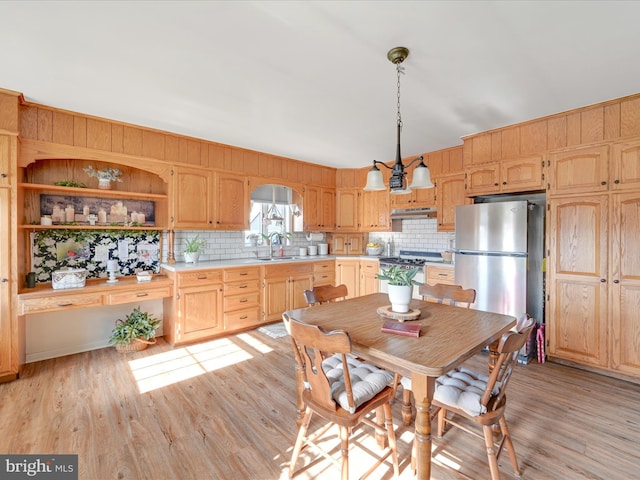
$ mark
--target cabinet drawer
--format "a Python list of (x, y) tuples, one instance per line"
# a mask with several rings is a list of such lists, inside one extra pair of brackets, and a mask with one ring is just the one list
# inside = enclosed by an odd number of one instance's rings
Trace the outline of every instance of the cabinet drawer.
[(178, 274), (178, 286), (181, 287), (198, 285), (213, 282), (217, 282), (221, 280), (221, 270), (204, 270), (199, 272), (182, 273)]
[(377, 261), (368, 261), (365, 260), (361, 261), (361, 266), (364, 271), (366, 271), (378, 273), (379, 269), (379, 262)]
[(265, 267), (264, 274), (265, 278), (284, 277), (292, 276), (297, 274), (312, 273), (313, 271), (313, 264), (309, 262), (303, 263), (287, 263), (276, 265), (270, 265)]
[(159, 298), (170, 297), (172, 294), (172, 289), (170, 285), (161, 286), (161, 287), (138, 289), (133, 290), (135, 291), (126, 291), (110, 293), (105, 296), (105, 303), (110, 305), (128, 303), (153, 299)]
[(453, 267), (449, 267), (427, 266), (426, 273), (426, 282), (431, 285), (434, 285), (438, 283), (447, 284), (455, 284), (455, 272)]
[(314, 286), (327, 285), (335, 285), (335, 275), (334, 271), (329, 273), (314, 273), (314, 281), (313, 279)]
[(260, 296), (259, 292), (254, 292), (241, 295), (225, 296), (224, 299), (224, 310), (225, 312), (242, 308), (246, 308), (250, 306), (259, 306), (259, 300)]
[(226, 330), (229, 331), (245, 328), (252, 327), (261, 322), (260, 313), (260, 309), (258, 305), (256, 307), (244, 309), (229, 313), (224, 313)]
[(98, 292), (93, 293), (65, 295), (54, 295), (46, 297), (26, 299), (19, 302), (19, 315), (33, 313), (92, 307), (102, 305), (102, 294)]
[(259, 274), (259, 267), (246, 267), (248, 268), (228, 269), (224, 269), (223, 276), (224, 282), (231, 282), (247, 280), (258, 280), (260, 275)]
[(325, 272), (335, 272), (335, 261), (328, 261), (326, 262), (315, 262), (313, 268), (314, 273)]
[(260, 280), (256, 279), (251, 281), (240, 282), (224, 283), (224, 295), (234, 295), (245, 294), (251, 292), (259, 292), (259, 281)]

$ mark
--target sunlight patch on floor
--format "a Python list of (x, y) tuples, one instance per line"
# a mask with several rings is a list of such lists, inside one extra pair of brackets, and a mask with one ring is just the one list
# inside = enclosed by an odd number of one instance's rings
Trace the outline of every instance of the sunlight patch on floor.
[(242, 334), (237, 334), (236, 338), (245, 342), (250, 346), (255, 349), (261, 353), (268, 353), (273, 352), (273, 349), (264, 343), (259, 339), (257, 335), (254, 335), (250, 333), (244, 333)]
[(224, 338), (189, 346), (178, 348), (165, 352), (129, 361), (129, 365), (136, 381), (140, 394), (173, 384), (234, 364), (251, 359), (252, 355), (228, 339)]

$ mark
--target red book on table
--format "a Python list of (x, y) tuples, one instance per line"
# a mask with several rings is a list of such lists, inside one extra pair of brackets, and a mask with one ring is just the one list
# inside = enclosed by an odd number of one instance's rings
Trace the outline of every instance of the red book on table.
[(420, 324), (413, 324), (403, 323), (391, 320), (387, 320), (381, 327), (381, 331), (385, 333), (390, 333), (400, 335), (415, 337), (419, 337), (420, 333)]

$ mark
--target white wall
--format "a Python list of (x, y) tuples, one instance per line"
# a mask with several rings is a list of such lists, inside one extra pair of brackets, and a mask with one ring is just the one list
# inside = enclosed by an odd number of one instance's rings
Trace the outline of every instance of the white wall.
[[(102, 348), (108, 345), (108, 340), (118, 318), (122, 319), (139, 305), (143, 311), (148, 311), (158, 319), (162, 319), (163, 311), (161, 298), (135, 303), (104, 307), (98, 307), (27, 315), (25, 322), (25, 344), (26, 363)], [(162, 324), (156, 332), (158, 336), (163, 336)]]

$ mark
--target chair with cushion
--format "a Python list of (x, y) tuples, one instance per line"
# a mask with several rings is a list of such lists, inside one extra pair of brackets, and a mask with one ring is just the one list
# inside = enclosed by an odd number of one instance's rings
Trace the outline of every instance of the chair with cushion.
[[(423, 299), (428, 301), (430, 300), (438, 303), (469, 308), (475, 302), (476, 292), (474, 289), (463, 289), (461, 285), (455, 285), (437, 284), (435, 285), (423, 285), (419, 287), (419, 292)], [(403, 388), (402, 412), (403, 424), (410, 425), (412, 417), (411, 394), (411, 379), (403, 376), (399, 381)]]
[[(455, 426), (484, 440), (490, 468), (492, 480), (499, 480), (498, 458), (506, 445), (515, 474), (519, 476), (520, 472), (510, 433), (505, 417), (505, 411), (507, 403), (506, 389), (521, 349), (532, 332), (535, 321), (528, 317), (525, 322), (521, 324), (518, 332), (510, 331), (504, 334), (496, 347), (498, 357), (494, 368), (488, 377), (474, 371), (459, 367), (438, 378), (432, 404), (438, 416), (438, 435), (442, 437), (447, 426)], [(482, 427), (483, 434), (469, 428), (470, 425), (460, 423), (458, 417), (463, 417), (472, 421)], [(500, 437), (499, 442), (494, 443), (493, 426), (499, 426)]]
[[(389, 385), (393, 380), (392, 374), (351, 356), (351, 341), (347, 332), (341, 330), (328, 332), (317, 326), (305, 324), (288, 317), (289, 328), (294, 346), (294, 352), (304, 388), (301, 395), (306, 406), (293, 451), (289, 472), (290, 479), (296, 473), (295, 468), (301, 450), (307, 446), (320, 451), (323, 456), (338, 464), (336, 460), (321, 449), (319, 440), (333, 424), (338, 425), (341, 444), (341, 479), (347, 480), (349, 471), (348, 455), (350, 435), (355, 427), (361, 424), (373, 427), (377, 432), (381, 431), (387, 433), (388, 447), (384, 449), (379, 460), (365, 475), (369, 474), (389, 456), (391, 456), (395, 476), (399, 476), (399, 471), (395, 435), (392, 420), (391, 403), (394, 390)], [(313, 413), (327, 420), (328, 424), (308, 438), (307, 432)], [(367, 416), (381, 407), (384, 412), (384, 426), (373, 421)]]
[(343, 299), (348, 295), (348, 290), (346, 285), (342, 284), (337, 286), (329, 285), (324, 285), (315, 287), (311, 290), (305, 290), (304, 295), (307, 302), (310, 306), (338, 300)]

